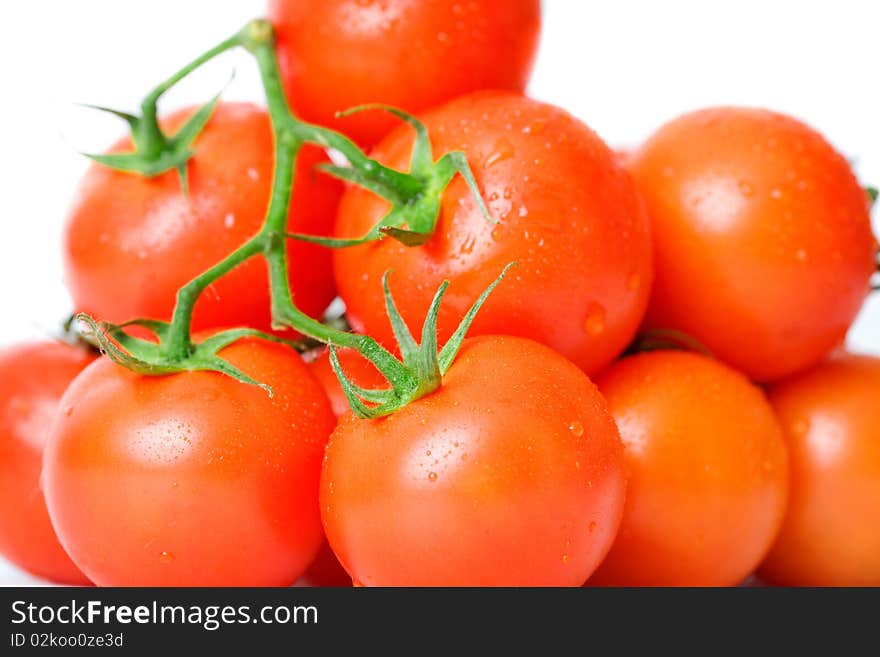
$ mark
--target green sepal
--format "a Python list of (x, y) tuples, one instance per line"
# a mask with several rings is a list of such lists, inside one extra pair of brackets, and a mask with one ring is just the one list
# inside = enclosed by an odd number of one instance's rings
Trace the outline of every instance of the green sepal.
[[(120, 325), (97, 321), (84, 312), (74, 316), (89, 328), (88, 332), (80, 332), (84, 339), (94, 345), (112, 361), (136, 373), (153, 376), (170, 374), (182, 371), (212, 371), (224, 374), (240, 382), (262, 388), (271, 396), (273, 392), (271, 387), (251, 377), (219, 356), (218, 352), (239, 340), (252, 337), (296, 347), (291, 341), (255, 329), (241, 328), (218, 332), (198, 343), (194, 343), (187, 356), (182, 359), (167, 357), (164, 348), (165, 340), (169, 335), (171, 324), (162, 321), (145, 319), (132, 320)], [(149, 330), (157, 340), (153, 341), (131, 336), (124, 329), (130, 326), (137, 326)]]
[(103, 154), (81, 153), (101, 165), (117, 171), (138, 174), (147, 177), (153, 177), (172, 170), (177, 170), (184, 193), (188, 193), (187, 163), (194, 154), (193, 144), (209, 120), (220, 97), (219, 93), (193, 113), (175, 134), (171, 136), (164, 135), (158, 126), (154, 114), (139, 116), (99, 106), (85, 105), (88, 107), (113, 114), (125, 120), (130, 126), (134, 148), (133, 152)]
[(363, 351), (360, 352), (371, 361), (389, 382), (390, 388), (383, 390), (371, 390), (358, 387), (347, 376), (341, 368), (334, 345), (330, 347), (331, 364), (352, 410), (357, 416), (367, 419), (376, 419), (392, 414), (412, 402), (429, 394), (441, 386), (443, 374), (450, 368), (475, 317), (487, 298), (516, 263), (510, 263), (480, 296), (467, 312), (453, 335), (443, 348), (438, 351), (437, 336), (437, 323), (442, 300), (449, 283), (445, 281), (440, 285), (432, 301), (423, 324), (420, 345), (416, 343), (394, 301), (388, 282), (390, 272), (386, 272), (382, 280), (387, 313), (400, 350), (402, 361), (394, 359), (395, 371), (391, 372)]
[[(459, 151), (448, 152), (435, 162), (428, 132), (424, 124), (412, 115), (392, 106), (368, 103), (336, 114), (341, 118), (357, 112), (377, 109), (388, 112), (408, 123), (416, 133), (407, 174), (388, 169), (374, 160), (366, 159), (357, 165), (341, 166), (327, 164), (319, 166), (322, 170), (349, 183), (365, 188), (388, 201), (392, 207), (364, 236), (352, 238), (334, 238), (303, 234), (290, 234), (290, 238), (316, 243), (329, 248), (346, 248), (389, 237), (409, 247), (420, 246), (429, 241), (434, 233), (440, 212), (443, 193), (456, 175), (460, 175), (473, 195), (481, 212), (489, 223), (499, 223), (492, 215), (482, 196), (465, 154)], [(410, 187), (413, 180), (418, 181), (418, 189), (414, 191)]]
[(864, 188), (868, 197), (870, 206), (872, 209), (876, 201), (880, 192), (877, 187), (871, 186), (867, 186)]

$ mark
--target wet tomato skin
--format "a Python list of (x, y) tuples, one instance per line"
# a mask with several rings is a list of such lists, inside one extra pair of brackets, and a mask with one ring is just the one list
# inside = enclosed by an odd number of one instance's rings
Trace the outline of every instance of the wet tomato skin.
[(601, 560), (617, 531), (626, 486), (620, 441), (603, 399), (589, 379), (574, 365), (542, 345), (521, 338), (488, 336), (467, 340), (440, 389), (384, 419), (369, 422), (348, 414), (343, 416), (328, 445), (321, 481), (322, 517), (329, 542), (356, 583), (368, 586), (478, 586), (581, 585)]
[[(140, 317), (170, 319), (178, 288), (222, 260), (261, 229), (269, 200), (274, 161), (272, 135), (266, 111), (247, 103), (220, 103), (194, 145), (195, 154), (188, 163), (189, 198), (184, 194), (176, 171), (149, 178), (93, 164), (83, 179), (67, 219), (64, 240), (64, 276), (77, 310), (117, 323)], [(194, 330), (245, 325), (266, 329), (270, 327), (268, 284), (265, 261), (254, 257), (211, 285), (195, 305)], [(339, 183), (314, 168), (327, 159), (317, 147), (305, 146), (298, 159), (288, 227), (292, 232), (319, 233), (330, 230), (342, 187)], [(288, 243), (291, 286), (296, 303), (306, 313), (318, 317), (335, 295), (328, 249), (292, 239)], [(171, 134), (192, 114), (192, 108), (170, 114), (161, 124)], [(111, 151), (131, 151), (130, 139), (122, 139)]]
[(299, 115), (310, 121), (320, 123), (344, 132), (363, 145), (372, 145), (395, 126), (395, 120), (382, 112), (366, 112), (339, 119), (335, 113), (366, 103), (387, 103), (413, 113), (422, 112), (463, 94), (482, 89), (524, 90), (530, 75), (540, 33), (540, 4), (538, 0), (379, 0), (373, 3), (350, 0), (270, 0), (268, 13), (277, 30), (280, 66), (288, 97)]
[(681, 330), (705, 344), (715, 356), (760, 381), (771, 381), (811, 366), (842, 341), (868, 292), (878, 246), (872, 234), (866, 195), (847, 162), (822, 135), (794, 118), (762, 109), (719, 107), (689, 113), (664, 125), (628, 158), (628, 165), (647, 205), (653, 229), (656, 278), (645, 326)]
[(93, 359), (92, 354), (81, 348), (60, 342), (36, 341), (7, 347), (0, 351), (0, 511), (0, 554), (19, 567), (37, 576), (59, 583), (78, 585), (90, 584), (89, 580), (74, 564), (61, 546), (51, 524), (40, 482), (43, 452), (51, 426), (59, 409), (59, 401), (69, 384)]
[(619, 533), (608, 555), (589, 583), (599, 585), (632, 586), (731, 586), (749, 576), (770, 548), (782, 521), (787, 495), (787, 453), (778, 423), (762, 391), (737, 372), (716, 361), (697, 354), (675, 351), (656, 351), (623, 358), (598, 377), (597, 384), (608, 402), (622, 437), (629, 478), (625, 508)]
[(61, 541), (77, 565), (98, 585), (151, 586), (282, 586), (294, 583), (315, 557), (322, 540), (318, 503), (318, 482), (325, 444), (335, 422), (326, 396), (295, 351), (276, 343), (248, 340), (231, 345), (219, 353), (232, 364), (273, 388), (272, 398), (264, 390), (213, 372), (188, 372), (158, 377), (143, 377), (101, 358), (84, 371), (66, 392), (44, 456), (43, 480), (49, 511)]
[(769, 397), (782, 425), (791, 457), (791, 474), (789, 504), (779, 536), (759, 572), (760, 577), (771, 583), (792, 586), (880, 586), (880, 358), (838, 352), (815, 368), (777, 383), (770, 388)]
[[(477, 316), (469, 335), (506, 334), (529, 338), (550, 346), (591, 375), (612, 361), (630, 341), (644, 316), (652, 278), (650, 237), (647, 215), (630, 177), (601, 139), (580, 121), (556, 107), (513, 94), (486, 92), (460, 98), (423, 116), (437, 156), (452, 150), (464, 150), (496, 225), (485, 219), (464, 181), (457, 177), (445, 191), (435, 233), (425, 245), (410, 248), (390, 239), (334, 252), (336, 281), (353, 326), (388, 346), (395, 345), (382, 300), (381, 277), (391, 269), (390, 287), (404, 317), (417, 332), (435, 291), (444, 279), (452, 281), (439, 316), (438, 332), (441, 344), (451, 336), (468, 307), (509, 263), (518, 262), (506, 281), (495, 290)], [(363, 236), (388, 210), (387, 204), (374, 195), (351, 187), (342, 198), (336, 225), (337, 236)], [(390, 166), (406, 168), (413, 141), (412, 130), (404, 125), (378, 144), (373, 155)]]

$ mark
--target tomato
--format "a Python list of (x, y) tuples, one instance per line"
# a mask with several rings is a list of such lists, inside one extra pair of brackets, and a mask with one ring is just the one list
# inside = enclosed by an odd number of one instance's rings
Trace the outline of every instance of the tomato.
[[(194, 146), (196, 153), (188, 165), (189, 199), (183, 192), (177, 173), (172, 171), (150, 179), (94, 165), (85, 176), (67, 221), (64, 249), (65, 278), (77, 309), (116, 323), (139, 317), (170, 319), (178, 288), (223, 259), (261, 229), (269, 200), (274, 158), (272, 136), (267, 112), (249, 104), (220, 103)], [(268, 283), (265, 263), (258, 258), (249, 260), (210, 287), (195, 306), (194, 329), (243, 325), (269, 329), (270, 322)], [(329, 231), (342, 186), (313, 168), (325, 158), (317, 148), (306, 147), (298, 160), (289, 224), (291, 232)], [(330, 255), (318, 245), (289, 241), (290, 282), (297, 303), (303, 311), (318, 317), (334, 296)], [(194, 111), (190, 109), (171, 114), (162, 124), (172, 134)], [(115, 145), (114, 152), (132, 149), (128, 138)]]
[(93, 358), (86, 350), (59, 342), (33, 342), (0, 349), (0, 554), (18, 566), (35, 575), (62, 583), (84, 585), (90, 582), (73, 563), (60, 545), (50, 522), (43, 494), (40, 489), (40, 476), (43, 450), (62, 395), (70, 382)]
[(812, 370), (777, 383), (769, 391), (770, 400), (781, 422), (791, 455), (790, 500), (780, 534), (758, 574), (767, 581), (785, 585), (828, 586), (880, 586), (880, 358), (839, 353)]
[(219, 353), (231, 364), (273, 388), (272, 398), (262, 389), (214, 372), (188, 372), (159, 377), (144, 377), (101, 358), (75, 379), (61, 401), (62, 412), (51, 434), (44, 456), (44, 486), (49, 512), (60, 539), (76, 564), (98, 585), (183, 586), (289, 585), (296, 581), (316, 555), (322, 539), (318, 502), (318, 483), (325, 444), (335, 422), (325, 394), (295, 352), (279, 344), (250, 340), (233, 344)]
[[(393, 346), (392, 330), (383, 310), (381, 277), (387, 269), (395, 271), (389, 283), (402, 314), (417, 331), (435, 290), (445, 278), (452, 282), (437, 324), (441, 344), (451, 336), (470, 304), (512, 260), (519, 263), (508, 283), (495, 290), (475, 320), (470, 335), (509, 334), (530, 338), (553, 348), (591, 375), (612, 361), (632, 339), (646, 308), (652, 274), (648, 222), (632, 181), (608, 147), (588, 127), (561, 109), (517, 95), (481, 92), (453, 102), (424, 116), (437, 156), (451, 150), (465, 151), (491, 213), (500, 223), (493, 225), (482, 215), (467, 185), (459, 178), (452, 181), (444, 196), (435, 234), (424, 246), (407, 247), (391, 239), (335, 251), (334, 262), (337, 284), (353, 327)], [(388, 209), (384, 199), (352, 187), (342, 198), (335, 234), (353, 238), (365, 234)], [(405, 167), (413, 142), (412, 130), (404, 125), (378, 145), (373, 155), (390, 166)]]
[(390, 104), (414, 113), (423, 111), (469, 92), (484, 89), (501, 89), (521, 92), (529, 79), (540, 33), (540, 5), (539, 0), (284, 0), (270, 0), (269, 16), (277, 28), (279, 58), (284, 83), (295, 111), (305, 119), (339, 129), (361, 143), (371, 146), (394, 126), (394, 119), (374, 111), (338, 120), (334, 113), (365, 103), (376, 102)]
[(780, 429), (764, 394), (739, 373), (701, 355), (674, 351), (660, 351), (636, 355), (617, 362), (596, 380), (607, 399), (623, 439), (630, 482), (620, 531), (608, 556), (589, 583), (604, 585), (686, 585), (719, 586), (737, 584), (750, 574), (768, 551), (782, 521), (787, 492), (787, 455)]
[(626, 484), (621, 444), (606, 404), (591, 381), (570, 362), (542, 345), (522, 338), (489, 336), (467, 340), (440, 388), (383, 420), (363, 420), (350, 413), (342, 417), (330, 440), (321, 478), (321, 513), (329, 543), (357, 584), (375, 586), (581, 585), (592, 572), (612, 543), (621, 515)]
[(646, 202), (653, 225), (656, 277), (646, 325), (681, 330), (703, 343), (719, 358), (759, 381), (771, 381), (809, 366), (842, 341), (869, 290), (878, 247), (871, 232), (867, 198), (846, 161), (819, 133), (793, 118), (765, 110), (724, 107), (693, 112), (666, 124), (629, 158), (629, 166)]
[[(390, 387), (388, 382), (374, 366), (356, 351), (349, 349), (339, 349), (337, 355), (342, 369), (353, 383), (359, 386), (370, 389), (386, 389)], [(339, 417), (350, 411), (350, 407), (337, 377), (331, 366), (329, 356), (329, 350), (324, 350), (308, 364), (310, 371), (321, 384), (329, 398), (335, 415)]]

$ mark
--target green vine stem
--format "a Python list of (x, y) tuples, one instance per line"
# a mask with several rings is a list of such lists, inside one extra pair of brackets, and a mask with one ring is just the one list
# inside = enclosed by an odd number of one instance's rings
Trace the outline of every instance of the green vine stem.
[[(286, 239), (298, 237), (330, 246), (342, 246), (388, 236), (409, 244), (421, 243), (430, 237), (436, 224), (442, 192), (455, 175), (463, 175), (487, 217), (491, 220), (463, 152), (448, 153), (434, 163), (426, 129), (418, 120), (395, 108), (384, 108), (410, 124), (417, 133), (409, 172), (392, 169), (366, 156), (352, 140), (332, 130), (300, 121), (290, 110), (280, 79), (271, 23), (262, 19), (252, 21), (233, 37), (210, 49), (153, 90), (142, 103), (142, 117), (130, 117), (136, 151), (130, 154), (91, 156), (101, 164), (146, 175), (156, 175), (158, 167), (185, 153), (186, 159), (173, 165), (184, 169), (191, 154), (190, 144), (206, 121), (218, 99), (211, 99), (173, 138), (164, 137), (158, 127), (155, 105), (163, 93), (207, 61), (233, 47), (242, 46), (255, 57), (262, 81), (274, 136), (275, 165), (269, 207), (261, 230), (220, 262), (183, 286), (178, 292), (171, 322), (139, 318), (121, 326), (98, 322), (86, 315), (77, 316), (89, 327), (91, 337), (113, 361), (146, 375), (160, 375), (183, 370), (214, 370), (247, 383), (261, 385), (219, 357), (218, 352), (236, 340), (251, 336), (278, 341), (277, 337), (251, 329), (234, 329), (218, 333), (196, 344), (190, 328), (195, 303), (209, 285), (250, 258), (262, 256), (268, 264), (272, 319), (275, 328), (289, 327), (331, 346), (332, 362), (354, 411), (364, 417), (381, 417), (438, 388), (480, 306), (509, 269), (509, 265), (475, 303), (452, 338), (441, 350), (436, 343), (436, 321), (446, 284), (441, 286), (424, 323), (421, 344), (416, 344), (395, 307), (385, 278), (386, 307), (400, 344), (401, 360), (369, 336), (346, 332), (317, 321), (299, 310), (293, 302), (289, 285)], [(370, 234), (359, 240), (340, 241), (315, 236), (290, 236), (286, 227), (297, 155), (306, 142), (339, 151), (348, 160), (348, 166), (325, 166), (325, 172), (363, 187), (386, 199), (392, 206), (388, 214)], [(390, 383), (387, 390), (367, 390), (354, 386), (341, 371), (334, 350), (339, 347), (354, 348), (374, 364)], [(156, 337), (153, 341), (135, 338), (124, 331), (128, 324), (148, 329)], [(153, 168), (141, 166), (150, 157)]]

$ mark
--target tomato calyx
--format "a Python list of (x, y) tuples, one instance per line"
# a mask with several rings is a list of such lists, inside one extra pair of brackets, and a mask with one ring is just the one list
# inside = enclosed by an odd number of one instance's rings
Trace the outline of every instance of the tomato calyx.
[[(479, 189), (465, 154), (460, 151), (449, 152), (434, 162), (429, 135), (424, 124), (415, 117), (398, 108), (382, 104), (366, 104), (337, 113), (337, 117), (344, 117), (358, 112), (378, 110), (387, 112), (409, 124), (416, 134), (408, 171), (409, 178), (401, 180), (391, 179), (381, 183), (369, 181), (358, 168), (323, 165), (320, 168), (333, 176), (369, 189), (389, 202), (393, 206), (364, 236), (353, 238), (334, 238), (292, 233), (292, 238), (315, 243), (331, 248), (344, 248), (390, 237), (409, 247), (422, 245), (432, 237), (438, 220), (443, 193), (455, 176), (460, 175), (468, 186), (486, 220), (492, 223), (499, 223), (491, 214)], [(414, 187), (410, 183), (414, 180), (420, 183)]]
[(372, 419), (390, 415), (412, 402), (429, 394), (441, 386), (443, 377), (455, 360), (466, 334), (480, 309), (492, 292), (516, 263), (509, 263), (500, 274), (483, 292), (467, 312), (452, 336), (441, 349), (437, 341), (437, 322), (442, 299), (449, 284), (448, 280), (442, 283), (435, 294), (423, 324), (420, 343), (416, 342), (395, 304), (388, 282), (390, 271), (383, 274), (383, 284), (386, 309), (401, 354), (400, 367), (385, 369), (378, 363), (372, 361), (387, 380), (391, 387), (387, 389), (368, 389), (355, 385), (344, 372), (339, 361), (335, 345), (330, 342), (330, 362), (353, 412), (361, 418)]
[(172, 170), (177, 171), (184, 193), (188, 192), (187, 163), (194, 154), (193, 144), (209, 120), (220, 97), (219, 93), (195, 111), (173, 135), (165, 135), (158, 122), (158, 102), (165, 93), (181, 80), (203, 64), (226, 51), (242, 44), (243, 34), (239, 32), (198, 57), (168, 79), (153, 89), (141, 102), (139, 115), (97, 105), (85, 104), (85, 107), (112, 114), (124, 120), (129, 126), (134, 150), (130, 152), (100, 154), (82, 153), (87, 157), (101, 165), (119, 171), (153, 177)]
[[(168, 353), (167, 346), (171, 324), (163, 321), (146, 319), (136, 319), (118, 325), (107, 322), (98, 322), (84, 312), (74, 316), (89, 329), (79, 332), (81, 336), (97, 348), (115, 363), (139, 374), (154, 376), (165, 375), (183, 371), (214, 371), (231, 377), (240, 382), (261, 387), (272, 397), (272, 387), (254, 379), (219, 356), (217, 352), (241, 339), (252, 337), (285, 344), (295, 348), (301, 346), (295, 341), (286, 340), (277, 336), (249, 328), (232, 329), (216, 333), (200, 342), (194, 343), (183, 359)], [(151, 340), (135, 337), (124, 330), (132, 325), (147, 330), (156, 340)]]

